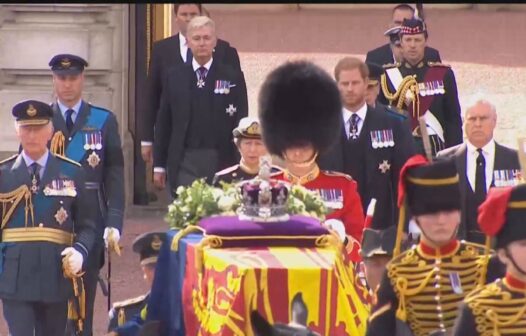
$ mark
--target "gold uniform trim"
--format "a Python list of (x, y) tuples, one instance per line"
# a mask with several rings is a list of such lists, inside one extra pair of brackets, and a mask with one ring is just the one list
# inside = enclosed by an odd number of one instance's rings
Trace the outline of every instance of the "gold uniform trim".
[(508, 208), (515, 209), (519, 209), (526, 208), (526, 201), (515, 201), (513, 202), (509, 202), (508, 204)]
[(16, 228), (6, 229), (2, 230), (2, 242), (22, 242), (45, 241), (54, 243), (59, 244), (71, 245), (74, 238), (73, 234), (65, 231), (51, 228), (41, 227), (29, 227), (27, 228)]
[(465, 302), (471, 310), (473, 314), (477, 329), (482, 336), (507, 335), (526, 335), (526, 298), (524, 293), (517, 293), (503, 287), (503, 281), (500, 279), (495, 282), (482, 287), (466, 296)]
[[(441, 324), (447, 330), (451, 328), (457, 315), (457, 308), (466, 294), (477, 288), (487, 263), (482, 247), (461, 242), (456, 253), (434, 257), (423, 255), (416, 246), (393, 259), (387, 266), (387, 273), (394, 291), (399, 299), (396, 316), (402, 320), (407, 321), (415, 336), (427, 336), (432, 332), (440, 329)], [(450, 273), (457, 273), (460, 283), (461, 293), (456, 293), (451, 283)]]
[(407, 175), (407, 180), (412, 183), (417, 185), (430, 186), (438, 186), (449, 185), (453, 184), (458, 183), (459, 179), (459, 178), (458, 174), (453, 177), (438, 179), (430, 179), (416, 178), (408, 176)]

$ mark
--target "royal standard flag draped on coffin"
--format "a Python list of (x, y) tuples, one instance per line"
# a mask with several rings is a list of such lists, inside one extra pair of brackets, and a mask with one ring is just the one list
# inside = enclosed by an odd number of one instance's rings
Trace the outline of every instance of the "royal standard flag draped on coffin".
[(217, 249), (206, 247), (201, 251), (196, 245), (188, 245), (186, 270), (183, 288), (183, 304), (186, 333), (190, 335), (254, 335), (249, 318), (251, 310), (256, 310), (271, 323), (288, 323), (293, 320), (291, 305), (293, 299), (299, 292), (307, 310), (307, 327), (321, 335), (364, 335), (369, 310), (366, 302), (366, 289), (356, 282), (352, 266), (344, 261), (340, 250), (331, 247), (321, 248), (277, 247), (250, 249), (243, 248)]

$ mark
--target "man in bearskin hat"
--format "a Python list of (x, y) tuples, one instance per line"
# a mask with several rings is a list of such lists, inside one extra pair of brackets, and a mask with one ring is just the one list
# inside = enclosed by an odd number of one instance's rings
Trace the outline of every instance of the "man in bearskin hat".
[[(493, 272), (487, 268), (489, 249), (484, 246), (457, 240), (456, 236), (460, 221), (459, 178), (454, 161), (448, 160), (429, 164), (422, 155), (415, 155), (405, 164), (400, 174), (399, 201), (401, 212), (393, 260), (387, 265), (387, 269), (377, 294), (377, 303), (372, 311), (366, 335), (371, 336), (393, 335), (395, 329), (397, 335), (446, 335), (452, 329), (458, 305), (469, 292), (486, 282), (486, 272)], [(399, 255), (406, 204), (422, 233), (420, 243)]]
[(309, 189), (318, 191), (327, 206), (331, 211), (325, 224), (336, 230), (344, 242), (348, 243), (349, 250), (354, 250), (354, 262), (359, 259), (358, 248), (362, 233), (364, 221), (364, 216), (356, 183), (351, 176), (335, 172), (321, 171), (316, 162), (317, 155), (326, 151), (337, 141), (338, 135), (336, 131), (342, 128), (341, 112), (342, 108), (338, 89), (334, 81), (325, 71), (312, 63), (305, 61), (298, 61), (284, 64), (273, 71), (262, 86), (259, 97), (259, 109), (263, 138), (270, 153), (281, 157), (284, 161), (286, 169), (274, 178), (302, 185)]
[(401, 109), (408, 110), (412, 121), (412, 132), (419, 149), (423, 153), (422, 133), (419, 129), (419, 119), (422, 115), (426, 120), (427, 130), (432, 146), (433, 156), (440, 150), (462, 143), (462, 125), (456, 80), (453, 72), (450, 66), (437, 62), (432, 62), (425, 59), (424, 53), (428, 35), (425, 23), (417, 17), (403, 20), (400, 32), (402, 53), (404, 59), (402, 63), (398, 63), (386, 68), (386, 74), (382, 76), (382, 91), (379, 97), (380, 102), (385, 104), (394, 105)]
[(490, 189), (487, 198), (479, 208), (478, 220), (481, 230), (487, 235), (495, 238), (498, 258), (506, 265), (506, 272), (504, 277), (473, 292), (466, 296), (458, 319), (455, 326), (454, 335), (504, 335), (526, 335), (526, 227), (525, 223), (526, 213), (526, 184), (513, 187), (497, 188)]

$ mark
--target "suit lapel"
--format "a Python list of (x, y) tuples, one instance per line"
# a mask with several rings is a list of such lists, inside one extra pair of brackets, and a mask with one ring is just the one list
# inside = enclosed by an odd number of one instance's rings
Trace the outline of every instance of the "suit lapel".
[(178, 58), (182, 64), (184, 61), (181, 55), (180, 40), (180, 33), (179, 33), (175, 36), (174, 41), (173, 48), (174, 54), (172, 59), (175, 59)]
[(85, 124), (90, 112), (90, 108), (88, 104), (84, 101), (83, 100), (77, 117), (74, 123), (71, 135), (73, 135), (78, 131), (83, 128)]
[(59, 107), (57, 103), (52, 104), (53, 114), (53, 124), (55, 129), (55, 133), (57, 131), (62, 131), (62, 132), (66, 137), (69, 136), (69, 132), (66, 125), (65, 120)]

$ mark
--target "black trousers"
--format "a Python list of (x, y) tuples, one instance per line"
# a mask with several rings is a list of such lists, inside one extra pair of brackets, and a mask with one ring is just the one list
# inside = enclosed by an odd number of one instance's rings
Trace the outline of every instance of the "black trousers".
[(67, 301), (56, 302), (52, 303), (36, 302), (14, 300), (2, 299), (4, 317), (8, 325), (10, 335), (15, 336), (46, 336), (55, 335), (59, 336), (64, 335), (67, 319)]

